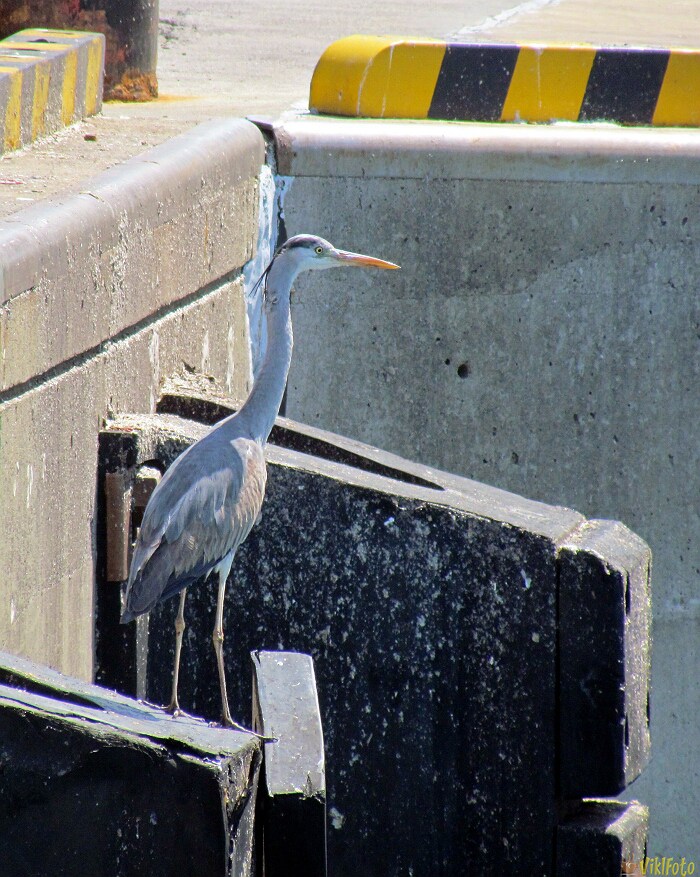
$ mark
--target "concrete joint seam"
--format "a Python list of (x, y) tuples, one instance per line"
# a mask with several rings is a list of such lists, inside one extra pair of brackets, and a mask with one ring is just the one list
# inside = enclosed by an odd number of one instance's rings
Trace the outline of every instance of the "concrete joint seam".
[(576, 44), (566, 45), (467, 44), (399, 37), (378, 37), (355, 35), (333, 42), (322, 55), (313, 74), (310, 97), (311, 111), (345, 116), (476, 121), (550, 122), (555, 121), (599, 121), (658, 126), (700, 126), (700, 49), (620, 48)]

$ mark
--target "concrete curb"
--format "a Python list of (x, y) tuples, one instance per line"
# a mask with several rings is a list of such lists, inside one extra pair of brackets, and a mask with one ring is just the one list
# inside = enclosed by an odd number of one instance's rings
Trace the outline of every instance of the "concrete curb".
[(600, 121), (661, 126), (700, 126), (700, 49), (610, 48), (581, 45), (511, 45), (464, 44), (396, 37), (376, 37), (355, 35), (333, 42), (322, 55), (313, 74), (309, 108), (322, 113), (351, 116), (478, 121)]
[[(265, 155), (262, 137), (253, 124), (239, 120), (217, 120), (198, 127), (87, 182), (83, 193), (63, 200), (45, 200), (0, 222), (0, 336), (3, 352), (0, 374), (0, 393), (29, 380), (114, 337), (118, 333), (240, 267), (253, 255), (247, 234), (226, 239), (213, 232), (241, 217), (244, 226), (257, 227), (256, 180)], [(182, 259), (182, 270), (173, 271), (174, 259)], [(222, 202), (220, 191), (238, 193)], [(125, 295), (124, 288), (139, 289), (139, 295)], [(118, 266), (119, 288), (115, 288), (114, 267)]]
[(274, 127), (278, 172), (288, 176), (332, 178), (345, 177), (433, 180), (452, 179), (466, 180), (613, 183), (700, 185), (700, 132), (694, 129), (624, 128), (601, 125), (497, 125), (481, 123), (447, 124), (434, 121), (351, 119), (306, 115), (288, 117)]
[(13, 150), (95, 113), (101, 111), (104, 67), (105, 37), (96, 33), (42, 29), (32, 29), (19, 32), (0, 42), (0, 123), (2, 130), (0, 141), (0, 153)]

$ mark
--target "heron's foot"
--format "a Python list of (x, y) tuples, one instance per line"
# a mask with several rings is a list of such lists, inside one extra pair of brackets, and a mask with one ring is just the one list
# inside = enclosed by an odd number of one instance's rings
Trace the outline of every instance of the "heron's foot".
[(255, 737), (263, 742), (278, 742), (278, 738), (264, 735), (244, 727), (233, 720), (230, 715), (228, 716), (224, 716), (219, 723), (211, 723), (213, 726), (218, 724), (218, 725), (242, 732)]
[(193, 715), (186, 712), (181, 708), (177, 702), (173, 703), (172, 702), (167, 706), (165, 707), (165, 711), (171, 714), (173, 718), (183, 717), (188, 718), (194, 718)]

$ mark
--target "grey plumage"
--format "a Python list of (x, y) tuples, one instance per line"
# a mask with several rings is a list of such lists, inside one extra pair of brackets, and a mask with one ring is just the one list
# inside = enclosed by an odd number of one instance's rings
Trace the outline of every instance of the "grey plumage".
[(177, 690), (179, 662), (184, 624), (184, 605), (186, 589), (200, 579), (218, 572), (219, 588), (213, 638), (219, 672), (224, 724), (235, 726), (228, 709), (222, 651), (224, 588), (236, 550), (248, 535), (262, 508), (266, 479), (264, 447), (278, 411), (284, 391), (292, 353), (290, 298), (292, 284), (300, 271), (352, 265), (385, 268), (399, 267), (385, 261), (337, 249), (317, 236), (299, 235), (284, 243), (260, 279), (264, 285), (264, 308), (268, 338), (264, 360), (249, 396), (240, 411), (216, 424), (205, 436), (184, 452), (164, 475), (148, 502), (133, 555), (121, 621), (127, 622), (152, 609), (158, 602), (180, 593), (180, 605), (176, 621), (176, 650), (170, 710), (179, 713)]
[[(265, 491), (266, 471), (262, 443), (246, 437), (235, 437), (236, 422), (234, 414), (195, 445), (191, 446), (165, 474), (158, 487), (159, 495), (151, 513), (144, 518), (131, 566), (126, 607), (122, 616), (124, 623), (151, 609), (160, 601), (175, 595), (201, 577), (209, 574), (229, 553), (233, 554), (248, 535), (261, 509)], [(183, 493), (182, 484), (189, 486)]]

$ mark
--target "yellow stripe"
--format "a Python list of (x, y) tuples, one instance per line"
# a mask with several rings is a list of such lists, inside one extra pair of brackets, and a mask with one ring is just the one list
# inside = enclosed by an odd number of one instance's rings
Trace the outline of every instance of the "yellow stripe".
[(2, 50), (27, 50), (43, 52), (65, 51), (72, 47), (68, 44), (41, 42), (17, 42), (10, 40), (6, 40), (2, 42)]
[(4, 147), (5, 151), (17, 149), (21, 146), (21, 108), (22, 86), (22, 73), (16, 69), (0, 66), (0, 73), (10, 75), (10, 88), (5, 113), (4, 138)]
[(311, 83), (310, 106), (317, 111), (351, 116), (366, 115), (377, 117), (401, 117), (426, 118), (445, 50), (445, 43), (428, 40), (389, 38), (356, 35), (338, 40), (326, 49), (315, 68)]
[(356, 115), (359, 109), (358, 102), (361, 85), (376, 55), (383, 49), (393, 44), (390, 38), (351, 36), (335, 41), (325, 50), (317, 64), (312, 77), (310, 93), (310, 107), (319, 111), (344, 115)]
[(521, 47), (501, 115), (503, 121), (523, 120), (530, 121), (577, 120), (584, 97), (589, 75), (596, 53), (595, 48), (582, 46), (567, 48), (529, 46)]
[(383, 118), (426, 118), (430, 106), (446, 48), (444, 43), (424, 44), (426, 43), (405, 42), (383, 49), (376, 58), (359, 94), (360, 114)]
[(77, 73), (77, 52), (73, 51), (65, 56), (65, 65), (63, 73), (62, 94), (62, 120), (64, 125), (71, 125), (75, 116), (75, 104)]
[[(36, 62), (36, 57), (16, 55), (5, 55), (0, 52), (0, 62), (4, 64), (13, 64), (22, 67), (33, 66)], [(0, 42), (0, 48), (3, 46)]]
[(669, 60), (652, 121), (653, 125), (700, 125), (700, 55), (697, 51), (691, 52), (672, 51)]
[(42, 38), (49, 36), (54, 36), (60, 40), (69, 39), (79, 39), (88, 37), (91, 35), (84, 31), (74, 31), (58, 29), (46, 29), (36, 28), (34, 29), (27, 29), (20, 32), (22, 36), (38, 36)]
[(51, 71), (50, 64), (46, 63), (39, 63), (35, 65), (35, 76), (34, 91), (32, 111), (32, 141), (43, 134), (45, 129), (45, 115), (48, 99)]
[(102, 40), (98, 38), (91, 43), (88, 48), (88, 61), (86, 79), (86, 88), (85, 109), (87, 115), (92, 115), (96, 113), (99, 92), (100, 76), (102, 68)]

